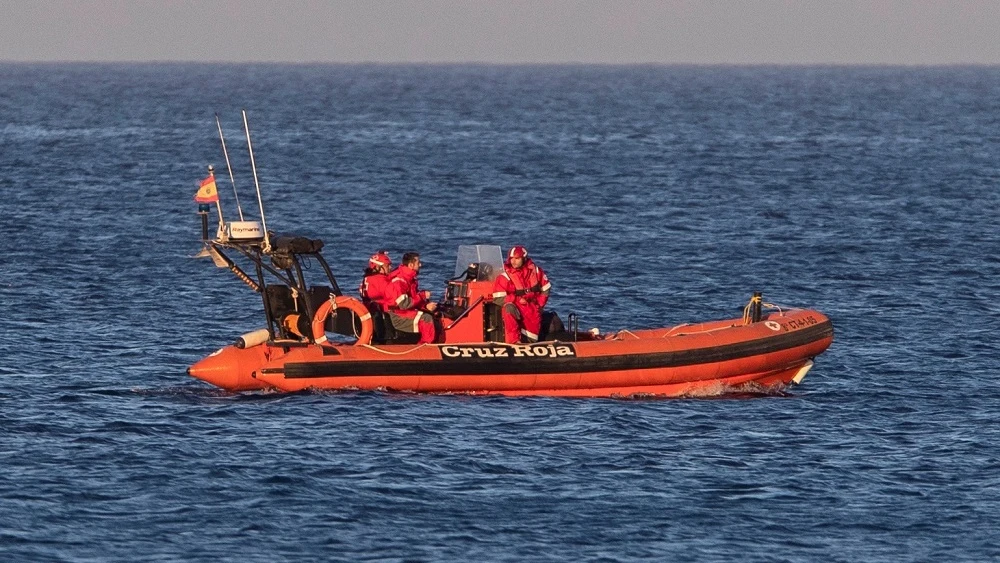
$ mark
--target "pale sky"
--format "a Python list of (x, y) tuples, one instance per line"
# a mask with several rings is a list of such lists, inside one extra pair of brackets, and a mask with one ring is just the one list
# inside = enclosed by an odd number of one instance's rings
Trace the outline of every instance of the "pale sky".
[(1000, 0), (658, 0), (342, 0), (0, 0), (0, 61), (174, 61), (522, 63), (863, 64), (939, 65), (944, 64), (1000, 64)]

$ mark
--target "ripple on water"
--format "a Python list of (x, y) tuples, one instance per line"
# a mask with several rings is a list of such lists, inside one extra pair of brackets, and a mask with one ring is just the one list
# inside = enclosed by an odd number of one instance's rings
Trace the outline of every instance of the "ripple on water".
[[(0, 65), (0, 132), (5, 251), (0, 254), (0, 379), (0, 557), (10, 561), (457, 560), (995, 560), (1000, 542), (992, 531), (1000, 509), (997, 361), (997, 193), (992, 168), (1000, 149), (992, 126), (1000, 109), (1000, 73), (990, 68), (803, 68), (168, 65)], [(322, 238), (342, 287), (351, 290), (373, 248), (423, 252), (422, 283), (436, 292), (453, 271), (455, 246), (464, 243), (526, 244), (554, 281), (551, 308), (605, 332), (736, 316), (755, 289), (770, 303), (818, 308), (834, 319), (837, 339), (800, 386), (785, 389), (725, 388), (677, 399), (641, 397), (595, 400), (414, 395), (389, 392), (225, 393), (185, 376), (187, 366), (241, 334), (261, 327), (259, 298), (225, 273), (196, 258), (198, 223), (190, 199), (207, 163), (220, 156), (211, 112), (219, 111), (240, 189), (251, 184), (232, 93), (240, 91), (250, 116), (269, 226)], [(248, 214), (256, 203), (240, 192)], [(227, 217), (235, 212), (222, 189)]]

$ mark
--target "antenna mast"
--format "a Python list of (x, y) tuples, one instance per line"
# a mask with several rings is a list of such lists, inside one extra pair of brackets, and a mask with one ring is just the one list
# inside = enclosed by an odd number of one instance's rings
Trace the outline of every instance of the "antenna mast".
[(242, 113), (245, 129), (255, 185), (261, 217), (262, 226), (264, 233), (264, 252), (270, 252), (269, 234), (266, 225), (266, 223), (257, 174), (247, 119), (245, 108)]
[[(220, 233), (224, 228), (225, 222), (223, 217), (223, 213), (221, 207), (221, 202), (216, 199), (215, 203), (218, 214), (219, 223), (218, 228)], [(214, 167), (210, 164), (208, 167), (208, 172), (214, 183)]]
[(217, 123), (217, 127), (219, 132), (227, 166), (227, 170), (229, 174), (234, 192), (235, 199), (237, 204), (240, 221), (244, 221), (243, 213), (238, 196), (234, 178), (231, 167), (221, 125), (217, 112), (215, 115)]

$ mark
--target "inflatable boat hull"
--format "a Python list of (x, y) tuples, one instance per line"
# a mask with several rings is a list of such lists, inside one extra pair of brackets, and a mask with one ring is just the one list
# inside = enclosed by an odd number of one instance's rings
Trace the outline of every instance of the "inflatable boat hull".
[(282, 348), (268, 343), (245, 349), (228, 346), (189, 368), (190, 375), (231, 391), (271, 388), (292, 392), (310, 389), (347, 390), (386, 390), (403, 392), (600, 397), (645, 395), (672, 396), (714, 394), (748, 384), (771, 388), (799, 382), (812, 365), (812, 359), (828, 348), (834, 335), (831, 321), (816, 310), (801, 310), (768, 315), (761, 322), (746, 324), (737, 319), (643, 331), (624, 331), (599, 340), (509, 345), (491, 342), (462, 344), (359, 346), (325, 343)]

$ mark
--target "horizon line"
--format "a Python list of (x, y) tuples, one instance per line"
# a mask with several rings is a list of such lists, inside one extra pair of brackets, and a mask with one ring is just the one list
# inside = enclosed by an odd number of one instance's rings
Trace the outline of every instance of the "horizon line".
[(432, 66), (535, 67), (641, 67), (748, 68), (773, 67), (792, 68), (950, 68), (970, 67), (983, 68), (1000, 68), (1000, 62), (907, 63), (899, 62), (691, 62), (591, 62), (583, 61), (515, 62), (503, 61), (344, 61), (238, 60), (146, 59), (63, 59), (43, 60), (17, 59), (0, 59), (0, 64), (25, 65), (113, 65), (117, 64), (130, 65), (150, 64), (155, 65), (276, 65), (303, 66)]

